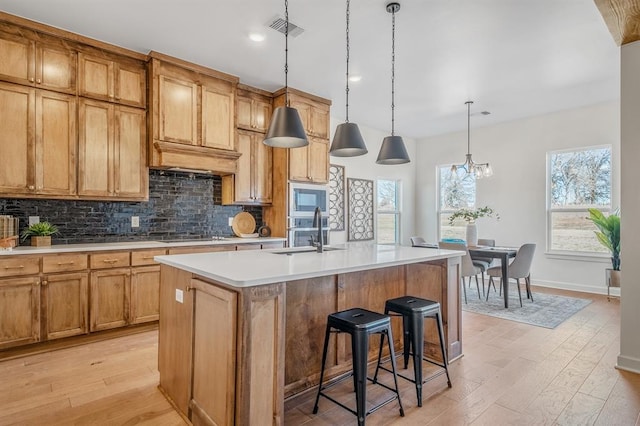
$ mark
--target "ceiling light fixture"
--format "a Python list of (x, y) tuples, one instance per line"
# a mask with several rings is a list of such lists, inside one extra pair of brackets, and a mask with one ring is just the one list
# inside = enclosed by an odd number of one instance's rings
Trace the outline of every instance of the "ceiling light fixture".
[(337, 126), (331, 146), (330, 151), (330, 155), (340, 157), (350, 157), (363, 155), (368, 153), (368, 151), (357, 124), (349, 122), (348, 110), (349, 106), (349, 55), (350, 51), (349, 38), (350, 4), (350, 0), (346, 0), (346, 5), (346, 95), (346, 113), (345, 122)]
[(288, 29), (289, 25), (288, 4), (288, 0), (285, 0), (285, 88), (285, 105), (275, 109), (265, 138), (262, 142), (266, 145), (279, 148), (294, 148), (306, 146), (309, 144), (300, 116), (297, 110), (289, 106), (288, 89)]
[(362, 76), (358, 75), (351, 75), (348, 80), (352, 82), (358, 82), (362, 80)]
[(261, 42), (265, 40), (265, 35), (261, 33), (250, 33), (249, 36), (250, 39), (255, 42)]
[(394, 123), (395, 119), (394, 115), (395, 101), (395, 13), (399, 11), (400, 7), (399, 3), (392, 2), (386, 5), (386, 11), (392, 14), (392, 63), (391, 86), (392, 103), (391, 104), (391, 136), (388, 136), (383, 139), (382, 145), (376, 161), (376, 164), (389, 165), (401, 164), (411, 162), (406, 149), (402, 137), (394, 135)]
[[(451, 173), (454, 178), (458, 178), (458, 169), (462, 169), (468, 174), (474, 174), (477, 179), (480, 179), (484, 177), (489, 177), (493, 175), (493, 170), (489, 163), (473, 163), (472, 156), (470, 150), (470, 108), (474, 101), (468, 101), (464, 103), (467, 105), (468, 112), (467, 117), (468, 124), (467, 145), (467, 152), (464, 164), (458, 165), (452, 165), (451, 169)], [(488, 115), (483, 113), (487, 111), (485, 111), (481, 114)]]

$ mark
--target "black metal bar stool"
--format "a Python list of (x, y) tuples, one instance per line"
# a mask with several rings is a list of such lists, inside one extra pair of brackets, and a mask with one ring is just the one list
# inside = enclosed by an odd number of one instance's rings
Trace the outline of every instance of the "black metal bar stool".
[[(413, 354), (414, 374), (414, 379), (399, 374), (399, 376), (414, 383), (416, 387), (418, 406), (422, 407), (422, 385), (427, 382), (446, 373), (448, 386), (452, 386), (449, 374), (448, 368), (440, 306), (438, 302), (410, 296), (405, 296), (388, 300), (385, 304), (385, 314), (403, 316), (404, 343), (403, 341), (404, 369), (407, 369), (410, 355)], [(429, 359), (424, 356), (424, 318), (435, 318), (437, 325), (443, 362), (441, 363)], [(442, 370), (423, 380), (422, 360), (441, 367)], [(379, 369), (389, 370), (380, 364), (382, 352), (380, 349), (376, 371), (372, 381), (376, 382)]]
[[(319, 398), (323, 396), (333, 402), (357, 416), (358, 425), (365, 425), (365, 417), (387, 404), (397, 399), (401, 416), (404, 416), (404, 412), (399, 394), (392, 334), (390, 316), (359, 308), (355, 308), (331, 314), (328, 317), (323, 351), (320, 381), (313, 411), (317, 415)], [(355, 411), (326, 394), (325, 390), (351, 376), (351, 374), (323, 388), (324, 373), (330, 332), (342, 332), (351, 334), (352, 344), (353, 374), (356, 397), (356, 411)], [(366, 380), (374, 381), (367, 376), (367, 366), (369, 339), (370, 334), (381, 334), (381, 346), (387, 334), (392, 362), (392, 369), (387, 371), (393, 373), (395, 389), (380, 383), (376, 383), (395, 393), (395, 395), (366, 411)]]

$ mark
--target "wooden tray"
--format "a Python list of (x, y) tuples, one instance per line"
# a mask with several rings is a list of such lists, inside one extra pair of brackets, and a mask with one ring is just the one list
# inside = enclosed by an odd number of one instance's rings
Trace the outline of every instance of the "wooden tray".
[(241, 234), (250, 234), (254, 233), (256, 225), (255, 219), (250, 213), (246, 212), (240, 212), (234, 216), (232, 223), (232, 230), (236, 236), (241, 237)]

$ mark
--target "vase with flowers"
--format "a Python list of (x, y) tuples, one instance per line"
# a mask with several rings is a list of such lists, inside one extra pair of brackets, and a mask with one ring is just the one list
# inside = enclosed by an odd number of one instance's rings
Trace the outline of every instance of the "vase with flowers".
[(461, 220), (466, 222), (466, 238), (467, 246), (476, 246), (478, 238), (477, 233), (476, 220), (483, 217), (495, 217), (498, 221), (500, 217), (498, 213), (488, 206), (473, 209), (463, 208), (455, 211), (449, 218), (449, 224), (453, 225)]

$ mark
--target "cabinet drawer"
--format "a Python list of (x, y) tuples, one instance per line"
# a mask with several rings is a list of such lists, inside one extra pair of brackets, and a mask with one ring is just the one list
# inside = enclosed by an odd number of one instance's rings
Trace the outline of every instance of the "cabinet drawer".
[(258, 243), (259, 244), (251, 243), (246, 243), (244, 244), (238, 244), (236, 250), (240, 251), (243, 250), (257, 250), (261, 249), (261, 245)]
[(62, 254), (64, 255), (46, 256), (43, 257), (43, 273), (49, 273), (76, 271), (87, 269), (88, 264), (87, 255), (81, 254)]
[(25, 257), (22, 256), (8, 259), (0, 259), (0, 277), (16, 276), (38, 274), (40, 271), (40, 257)]
[(236, 250), (234, 245), (219, 245), (217, 246), (182, 247), (170, 248), (169, 251), (169, 255), (178, 254), (185, 254), (204, 253), (209, 252), (232, 251)]
[(262, 243), (261, 248), (265, 250), (270, 249), (276, 249), (283, 248), (283, 242), (281, 241), (277, 242)]
[(108, 268), (123, 267), (130, 266), (130, 252), (118, 252), (95, 254), (90, 255), (90, 265), (91, 269), (101, 269)]
[(158, 264), (152, 259), (156, 256), (165, 255), (167, 251), (164, 249), (158, 249), (154, 250), (137, 251), (131, 252), (131, 266), (138, 266), (151, 265)]

